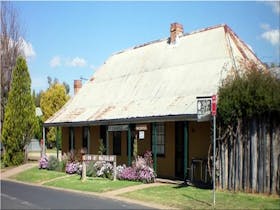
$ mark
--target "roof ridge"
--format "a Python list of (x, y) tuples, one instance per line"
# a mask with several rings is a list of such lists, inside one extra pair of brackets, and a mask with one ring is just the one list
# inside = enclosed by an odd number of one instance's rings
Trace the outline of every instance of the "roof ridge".
[(253, 49), (250, 48), (247, 43), (242, 40), (228, 25), (225, 25), (225, 33), (230, 35), (234, 42), (239, 41), (240, 43), (241, 44), (237, 43), (236, 44), (235, 42), (236, 46), (242, 55), (247, 59), (248, 59), (248, 58), (246, 54), (240, 45), (240, 44), (250, 52), (258, 61), (263, 67), (264, 65), (264, 64), (257, 56), (253, 50)]
[[(147, 46), (152, 44), (157, 43), (164, 41), (169, 40), (170, 37), (166, 37), (168, 38), (163, 38), (147, 42), (146, 42), (142, 44), (136, 45), (132, 47), (127, 48), (116, 52), (111, 55), (112, 56), (116, 55), (132, 50)], [(187, 33), (184, 33), (182, 36), (184, 37), (189, 35), (193, 35), (194, 34), (203, 32), (214, 29), (221, 27), (228, 27), (227, 24), (218, 24), (213, 26), (200, 29)]]

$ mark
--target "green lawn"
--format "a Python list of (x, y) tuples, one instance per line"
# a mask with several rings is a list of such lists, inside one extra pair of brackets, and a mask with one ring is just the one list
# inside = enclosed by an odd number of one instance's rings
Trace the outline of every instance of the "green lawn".
[[(141, 190), (128, 193), (122, 194), (122, 196), (143, 201), (156, 203), (172, 207), (183, 209), (212, 209), (213, 198), (213, 194), (211, 190), (200, 189), (192, 187), (179, 187), (172, 185), (165, 186), (153, 187)], [(280, 209), (280, 198), (275, 198), (264, 196), (241, 193), (220, 192), (216, 192), (216, 209)]]
[[(128, 198), (141, 200), (147, 202), (157, 203), (162, 205), (184, 209), (212, 209), (213, 195), (211, 190), (200, 189), (191, 187), (172, 185), (164, 185), (166, 186), (152, 187), (120, 195)], [(141, 184), (140, 182), (122, 181), (113, 181), (108, 179), (87, 177), (86, 181), (82, 182), (79, 175), (66, 176), (66, 173), (44, 170), (40, 170), (36, 167), (33, 168), (11, 177), (14, 179), (27, 182), (38, 183), (49, 180), (49, 182), (44, 183), (44, 185), (91, 192), (104, 192)], [(216, 209), (280, 209), (280, 198), (240, 193), (220, 192), (216, 192)], [(53, 180), (51, 179), (64, 176), (64, 178)]]
[[(67, 176), (67, 173), (61, 172), (52, 171), (41, 169), (39, 169), (36, 167), (30, 169), (11, 177), (13, 179), (25, 182), (34, 183), (38, 183), (49, 180), (51, 181), (44, 183), (44, 185), (70, 189), (85, 191), (94, 192), (104, 192), (122, 188), (130, 186), (142, 184), (140, 182), (122, 181), (117, 180), (113, 181), (108, 179), (98, 178), (87, 177), (86, 181), (82, 182), (79, 175), (75, 175)], [(50, 180), (62, 176), (66, 176), (66, 177), (61, 178), (63, 179)]]
[(10, 178), (15, 179), (19, 181), (34, 183), (39, 183), (43, 181), (54, 179), (54, 178), (59, 177), (66, 176), (66, 173), (61, 172), (51, 171), (43, 169), (38, 169), (38, 167), (34, 167), (30, 169), (20, 173)]
[(80, 176), (76, 175), (71, 175), (73, 176), (68, 177), (58, 180), (51, 181), (44, 184), (45, 185), (58, 187), (71, 189), (84, 191), (95, 192), (104, 192), (118, 189), (130, 186), (142, 184), (140, 182), (122, 181), (118, 181), (120, 180), (113, 181), (108, 179), (87, 177), (86, 181), (82, 182), (80, 179)]

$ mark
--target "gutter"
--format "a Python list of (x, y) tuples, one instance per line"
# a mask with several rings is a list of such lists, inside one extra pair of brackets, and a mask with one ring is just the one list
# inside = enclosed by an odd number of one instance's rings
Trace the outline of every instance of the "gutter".
[(140, 117), (117, 119), (99, 120), (89, 121), (69, 122), (46, 123), (43, 123), (43, 127), (80, 127), (84, 126), (103, 125), (114, 125), (121, 124), (142, 123), (160, 122), (169, 121), (197, 121), (197, 114), (184, 114), (180, 115), (174, 115), (160, 116)]

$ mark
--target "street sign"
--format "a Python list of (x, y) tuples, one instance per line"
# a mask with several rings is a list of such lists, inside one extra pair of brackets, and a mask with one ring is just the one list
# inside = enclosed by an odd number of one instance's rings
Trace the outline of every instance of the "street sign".
[(212, 97), (211, 108), (211, 112), (212, 116), (216, 116), (217, 104), (217, 100), (216, 95), (213, 95)]
[(198, 122), (204, 121), (208, 121), (210, 120), (211, 112), (211, 97), (197, 97), (197, 118)]

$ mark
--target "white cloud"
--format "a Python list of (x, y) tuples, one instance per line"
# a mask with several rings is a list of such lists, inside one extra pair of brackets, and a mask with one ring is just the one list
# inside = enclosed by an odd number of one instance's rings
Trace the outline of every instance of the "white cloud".
[(267, 31), (271, 29), (269, 24), (265, 23), (261, 23), (263, 24), (260, 24), (260, 26), (263, 30)]
[(19, 38), (20, 48), (21, 52), (24, 57), (28, 59), (36, 56), (36, 54), (31, 43), (26, 41), (26, 40), (21, 37)]
[(69, 64), (71, 67), (83, 67), (87, 65), (87, 61), (85, 59), (78, 57), (76, 57), (70, 61)]
[(271, 44), (276, 46), (280, 44), (280, 30), (278, 29), (271, 29), (267, 31), (266, 31), (263, 33), (262, 33), (261, 37), (266, 40), (270, 42)]
[(87, 66), (87, 62), (84, 58), (78, 57), (72, 58), (74, 59), (64, 58), (60, 56), (54, 56), (50, 61), (50, 66), (53, 68), (61, 66), (72, 67), (83, 67)]
[(60, 66), (61, 66), (61, 60), (60, 56), (56, 56), (52, 58), (50, 62), (50, 66), (53, 68)]
[(273, 12), (279, 15), (280, 15), (280, 1), (279, 0), (277, 1), (271, 1), (267, 2), (272, 8)]

